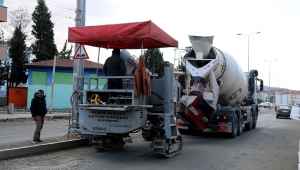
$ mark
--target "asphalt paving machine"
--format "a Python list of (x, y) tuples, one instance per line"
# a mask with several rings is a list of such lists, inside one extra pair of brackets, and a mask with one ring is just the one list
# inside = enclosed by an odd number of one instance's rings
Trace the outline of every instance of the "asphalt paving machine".
[[(127, 143), (132, 141), (130, 134), (141, 131), (144, 139), (152, 141), (151, 147), (154, 147), (154, 154), (161, 157), (171, 157), (179, 153), (182, 148), (182, 139), (176, 125), (176, 111), (179, 101), (179, 84), (174, 78), (174, 69), (172, 65), (168, 64), (164, 67), (164, 78), (157, 78), (154, 73), (144, 68), (150, 85), (151, 95), (135, 94), (135, 72), (140, 63), (140, 58), (138, 59), (130, 54), (125, 48), (133, 49), (139, 47), (152, 48), (176, 46), (177, 42), (150, 21), (145, 22), (120, 24), (111, 25), (79, 27), (69, 28), (69, 42), (79, 42), (86, 45), (114, 48), (121, 48), (121, 56), (125, 62), (126, 68), (126, 76), (77, 76), (77, 82), (85, 81), (87, 89), (81, 89), (73, 95), (73, 103), (76, 107), (77, 120), (73, 124), (73, 128), (91, 143), (94, 148), (102, 150), (109, 150), (121, 148)], [(105, 81), (110, 78), (119, 78), (123, 80), (123, 85), (122, 89), (107, 89), (106, 84), (102, 87), (98, 85), (100, 81)], [(97, 86), (92, 86), (92, 81), (96, 81)], [(115, 33), (116, 38), (111, 40)], [(150, 35), (144, 35), (143, 30), (146, 34), (150, 33)], [(79, 97), (83, 102), (78, 102)]]

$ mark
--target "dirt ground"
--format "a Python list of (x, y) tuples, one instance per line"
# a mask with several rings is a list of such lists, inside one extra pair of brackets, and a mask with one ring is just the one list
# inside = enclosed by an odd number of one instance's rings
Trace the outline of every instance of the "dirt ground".
[(19, 169), (22, 170), (61, 170), (70, 169), (74, 170), (79, 169), (90, 169), (88, 168), (94, 166), (94, 163), (88, 161), (83, 159), (80, 159), (68, 156), (55, 156), (46, 154), (25, 157), (14, 159), (0, 161), (0, 169), (11, 170)]
[[(80, 159), (68, 156), (50, 156), (49, 153), (43, 153), (45, 154), (34, 155), (18, 158), (5, 160), (1, 160), (0, 163), (0, 169), (11, 170), (19, 169), (24, 170), (42, 170), (40, 169), (47, 170), (53, 170), (76, 169), (90, 169), (88, 168), (94, 165), (94, 164), (90, 162), (83, 159)], [(16, 148), (21, 147), (37, 145), (32, 143), (31, 139), (27, 141), (19, 142), (6, 144), (1, 146), (0, 145), (0, 150)], [(60, 138), (45, 138), (43, 144), (67, 140), (70, 139), (74, 139), (78, 138), (79, 134), (77, 133), (68, 133), (70, 134), (66, 134)]]

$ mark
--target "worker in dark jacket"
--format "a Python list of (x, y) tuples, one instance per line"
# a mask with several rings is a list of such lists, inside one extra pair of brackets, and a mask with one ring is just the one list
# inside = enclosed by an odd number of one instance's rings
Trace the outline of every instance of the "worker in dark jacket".
[[(112, 56), (107, 59), (106, 60), (104, 64), (103, 69), (105, 76), (124, 76), (126, 72), (126, 69), (124, 61), (120, 56), (120, 49), (113, 49), (112, 54)], [(122, 89), (123, 81), (122, 79), (108, 79), (107, 88), (110, 89)]]
[(45, 99), (44, 92), (43, 90), (38, 90), (38, 95), (36, 96), (32, 99), (30, 108), (32, 116), (32, 120), (34, 120), (36, 124), (36, 128), (33, 137), (33, 143), (37, 143), (42, 142), (44, 141), (40, 140), (40, 134), (43, 127), (44, 122), (44, 118), (47, 112), (46, 103)]

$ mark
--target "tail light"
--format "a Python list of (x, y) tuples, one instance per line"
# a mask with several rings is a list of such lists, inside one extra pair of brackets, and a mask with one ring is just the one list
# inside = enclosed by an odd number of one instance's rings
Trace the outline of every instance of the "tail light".
[(281, 111), (278, 109), (275, 111), (278, 113)]
[(229, 118), (226, 116), (217, 116), (216, 118), (219, 120), (227, 120)]
[(226, 126), (220, 126), (220, 128), (219, 126), (220, 130), (226, 130), (227, 129)]

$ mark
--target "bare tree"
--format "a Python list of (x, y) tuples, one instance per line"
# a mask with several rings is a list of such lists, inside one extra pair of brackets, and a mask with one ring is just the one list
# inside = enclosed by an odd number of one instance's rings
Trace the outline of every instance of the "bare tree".
[[(5, 23), (1, 23), (0, 28), (4, 30), (12, 35), (13, 35), (14, 29), (17, 27), (21, 26), (21, 31), (27, 36), (27, 40), (33, 39), (29, 37), (32, 37), (30, 33), (31, 33), (31, 30), (26, 30), (27, 26), (29, 25), (31, 21), (31, 17), (26, 8), (20, 7), (16, 9), (9, 12), (8, 16), (9, 18), (9, 24)], [(7, 35), (6, 37), (8, 37)], [(9, 37), (8, 39), (10, 39)]]
[(26, 8), (18, 7), (20, 8), (10, 11), (9, 15), (8, 15), (10, 19), (10, 24), (8, 25), (10, 25), (14, 28), (21, 26), (21, 30), (24, 31), (30, 22), (31, 20), (30, 16)]

